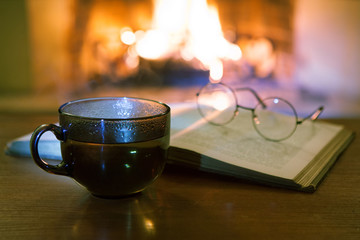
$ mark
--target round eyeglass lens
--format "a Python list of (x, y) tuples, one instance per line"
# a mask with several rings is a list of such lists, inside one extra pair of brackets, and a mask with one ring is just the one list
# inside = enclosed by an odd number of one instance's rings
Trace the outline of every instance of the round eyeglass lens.
[(201, 115), (209, 122), (216, 125), (221, 125), (225, 124), (229, 122), (234, 118), (237, 106), (236, 99), (234, 93), (230, 88), (223, 84), (208, 84), (200, 90), (198, 95), (197, 100), (198, 109)]
[(280, 141), (286, 139), (291, 136), (294, 132), (296, 128), (297, 124), (297, 116), (296, 112), (294, 108), (290, 103), (283, 99), (279, 98), (268, 98), (263, 100), (265, 107), (259, 103), (255, 108), (253, 118), (253, 122), (254, 126), (258, 133), (268, 140), (276, 141)]

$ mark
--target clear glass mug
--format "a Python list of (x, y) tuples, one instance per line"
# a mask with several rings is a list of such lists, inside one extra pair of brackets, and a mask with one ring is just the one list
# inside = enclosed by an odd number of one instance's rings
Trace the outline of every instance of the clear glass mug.
[[(38, 127), (32, 135), (30, 143), (32, 156), (36, 164), (47, 172), (71, 177), (90, 191), (93, 195), (101, 197), (119, 197), (133, 194), (142, 191), (161, 175), (166, 162), (170, 135), (170, 107), (165, 104), (152, 100), (122, 97), (123, 98), (98, 98), (84, 99), (68, 102), (59, 108), (59, 126), (52, 124), (45, 124)], [(51, 165), (39, 157), (38, 144), (42, 134), (50, 130), (61, 143), (62, 162), (57, 165)]]

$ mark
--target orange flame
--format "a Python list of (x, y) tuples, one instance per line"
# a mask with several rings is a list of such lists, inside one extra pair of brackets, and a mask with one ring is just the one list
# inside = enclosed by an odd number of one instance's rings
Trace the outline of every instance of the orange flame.
[(206, 0), (187, 1), (181, 0), (155, 0), (153, 21), (151, 30), (147, 31), (137, 40), (135, 48), (139, 56), (148, 59), (162, 59), (170, 57), (180, 57), (188, 61), (195, 59), (199, 60), (202, 64), (204, 68), (210, 71), (210, 80), (214, 82), (221, 81), (223, 73), (223, 60), (229, 60), (238, 61), (242, 56), (242, 52), (238, 46), (229, 42), (224, 38), (216, 6), (209, 6)]

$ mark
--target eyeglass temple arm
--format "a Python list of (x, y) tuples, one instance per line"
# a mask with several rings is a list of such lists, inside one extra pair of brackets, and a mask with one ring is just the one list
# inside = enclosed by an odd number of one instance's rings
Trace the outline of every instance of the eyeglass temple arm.
[(266, 106), (257, 93), (253, 89), (245, 87), (246, 88), (236, 88), (235, 91), (250, 91), (261, 105), (262, 105), (263, 108), (266, 108)]
[(313, 121), (317, 119), (318, 119), (319, 115), (320, 116), (324, 109), (324, 106), (321, 106), (318, 108), (313, 112), (306, 117), (299, 121), (298, 120), (298, 124), (300, 124), (305, 121), (305, 120), (310, 119)]

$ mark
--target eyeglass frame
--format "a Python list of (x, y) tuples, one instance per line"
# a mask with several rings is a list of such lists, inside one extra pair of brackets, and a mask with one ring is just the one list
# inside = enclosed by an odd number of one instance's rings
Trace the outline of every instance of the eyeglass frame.
[[(317, 120), (323, 111), (325, 106), (320, 106), (314, 111), (310, 114), (300, 120), (299, 119), (297, 112), (293, 105), (285, 99), (280, 97), (269, 97), (262, 99), (260, 97), (256, 92), (256, 91), (251, 88), (247, 87), (237, 88), (234, 89), (227, 85), (221, 82), (217, 83), (209, 83), (202, 87), (196, 94), (197, 109), (202, 117), (211, 124), (219, 126), (225, 125), (229, 123), (237, 116), (239, 112), (239, 108), (242, 109), (251, 111), (252, 115), (252, 120), (253, 126), (258, 134), (268, 141), (279, 142), (285, 140), (289, 138), (293, 135), (296, 130), (298, 125), (302, 124), (305, 121), (309, 119), (313, 121)], [(261, 132), (255, 125), (256, 124), (254, 119), (257, 117), (255, 113), (256, 108), (260, 105), (264, 108), (266, 108), (264, 101), (268, 99), (273, 99), (279, 99), (289, 105), (293, 112), (296, 122), (295, 126), (291, 133), (286, 137), (279, 139), (272, 139), (265, 136)], [(236, 105), (234, 113), (232, 117), (226, 122), (222, 124), (218, 124), (208, 120), (203, 114), (200, 109), (199, 98), (201, 91), (205, 88), (210, 85), (215, 85), (218, 84), (230, 90), (234, 97)], [(257, 99), (258, 103), (254, 108), (243, 106), (238, 103), (238, 99), (236, 95), (236, 91), (249, 91)]]

